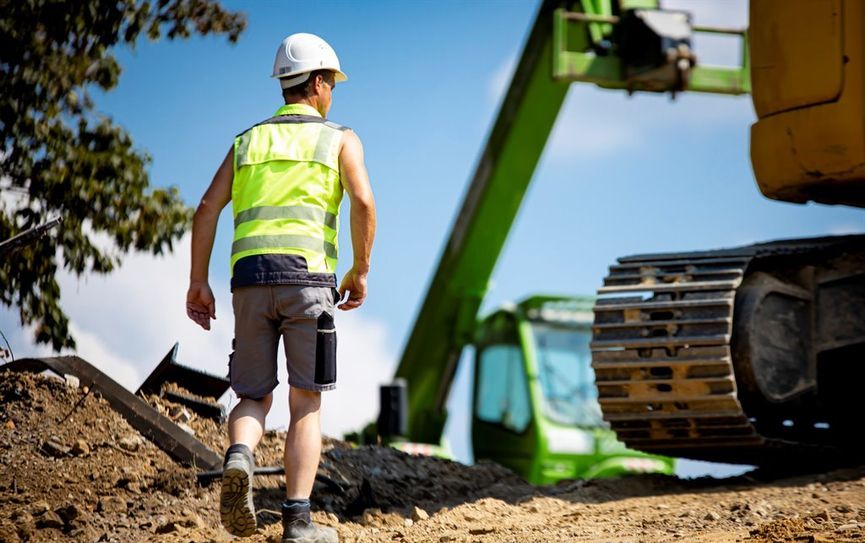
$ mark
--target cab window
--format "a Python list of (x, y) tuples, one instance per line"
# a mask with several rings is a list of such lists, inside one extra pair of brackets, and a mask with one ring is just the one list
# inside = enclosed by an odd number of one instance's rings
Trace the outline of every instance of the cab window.
[(521, 349), (515, 345), (491, 345), (483, 349), (479, 356), (475, 410), (476, 417), (482, 421), (501, 425), (514, 432), (521, 433), (528, 427), (531, 420), (530, 403)]

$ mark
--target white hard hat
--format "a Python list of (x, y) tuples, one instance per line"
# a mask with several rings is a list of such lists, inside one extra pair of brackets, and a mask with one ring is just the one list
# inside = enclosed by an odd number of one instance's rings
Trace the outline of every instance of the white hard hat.
[(281, 43), (276, 54), (272, 77), (279, 78), (283, 89), (292, 87), (307, 80), (311, 71), (326, 69), (335, 72), (335, 82), (342, 82), (347, 80), (347, 76), (341, 71), (339, 61), (332, 47), (320, 37), (307, 33), (296, 33), (285, 38)]

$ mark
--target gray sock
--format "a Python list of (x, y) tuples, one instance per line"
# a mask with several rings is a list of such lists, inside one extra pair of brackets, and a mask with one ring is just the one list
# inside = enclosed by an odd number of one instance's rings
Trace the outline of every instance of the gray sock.
[(308, 499), (297, 500), (287, 499), (281, 505), (283, 519), (302, 519), (310, 523), (310, 500)]

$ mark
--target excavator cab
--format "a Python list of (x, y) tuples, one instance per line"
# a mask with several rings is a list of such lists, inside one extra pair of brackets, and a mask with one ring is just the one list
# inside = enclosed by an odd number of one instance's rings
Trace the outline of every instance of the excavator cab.
[(674, 461), (669, 458), (649, 455), (627, 449), (603, 421), (594, 383), (590, 348), (593, 299), (536, 296), (510, 307), (503, 308), (490, 315), (479, 324), (475, 343), (472, 436), (475, 458), (493, 460), (508, 467), (534, 484), (548, 484), (564, 479), (608, 477), (636, 473), (673, 473)]

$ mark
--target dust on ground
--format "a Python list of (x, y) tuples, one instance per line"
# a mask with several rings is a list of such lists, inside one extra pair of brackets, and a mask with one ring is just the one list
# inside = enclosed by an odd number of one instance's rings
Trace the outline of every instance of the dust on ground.
[[(571, 481), (544, 487), (532, 487), (504, 468), (488, 462), (471, 467), (439, 459), (410, 456), (390, 448), (350, 446), (337, 440), (325, 439), (321, 476), (313, 495), (316, 522), (336, 527), (343, 542), (442, 542), (655, 542), (865, 542), (865, 468), (838, 470), (823, 474), (766, 481), (747, 476), (724, 480), (702, 479), (684, 481), (669, 477), (647, 476), (601, 481)], [(0, 376), (0, 543), (74, 541), (89, 542), (226, 542), (234, 539), (220, 528), (218, 516), (218, 484), (199, 486), (195, 469), (180, 466), (126, 423), (97, 393), (44, 375), (2, 372)], [(283, 493), (279, 477), (257, 477), (255, 498), (259, 513), (259, 533), (247, 539), (250, 543), (277, 542), (281, 533), (278, 512)], [(156, 396), (145, 398), (160, 411), (180, 423), (215, 451), (225, 449), (224, 427)], [(259, 465), (280, 465), (283, 435), (269, 431), (256, 455)]]

